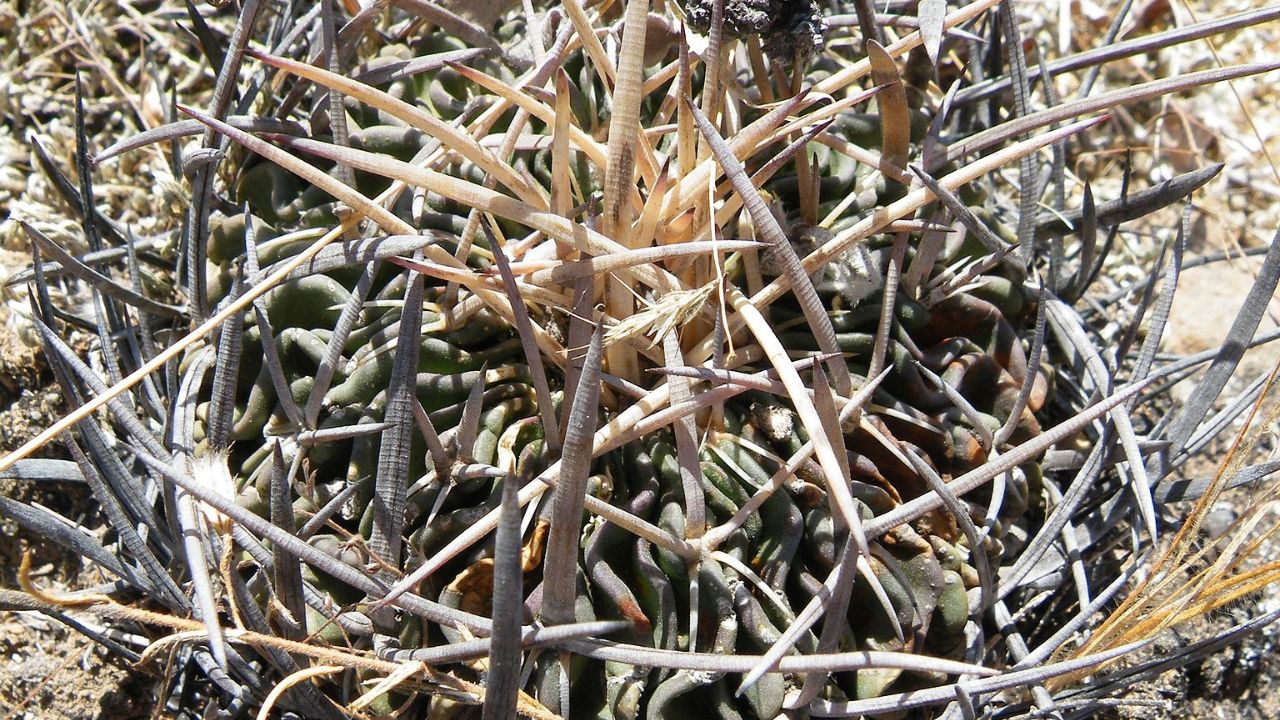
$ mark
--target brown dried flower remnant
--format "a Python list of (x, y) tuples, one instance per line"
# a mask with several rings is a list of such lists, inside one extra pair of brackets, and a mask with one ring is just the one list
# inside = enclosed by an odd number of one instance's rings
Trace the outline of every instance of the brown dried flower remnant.
[[(820, 7), (814, 0), (724, 0), (724, 28), (732, 37), (760, 36), (766, 53), (774, 60), (786, 66), (807, 61), (823, 49), (827, 23)], [(681, 0), (680, 4), (694, 29), (705, 34), (711, 27), (713, 0)]]

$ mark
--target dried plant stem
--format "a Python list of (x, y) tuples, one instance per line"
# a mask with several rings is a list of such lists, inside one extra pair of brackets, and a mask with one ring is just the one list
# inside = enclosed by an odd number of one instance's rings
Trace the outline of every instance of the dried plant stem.
[[(649, 0), (626, 0), (617, 84), (612, 97), (613, 107), (609, 128), (608, 159), (605, 176), (602, 216), (604, 234), (623, 247), (634, 247), (630, 232), (635, 213), (631, 201), (635, 187), (632, 181), (636, 170), (640, 128), (639, 115), (644, 71), (643, 62)], [(609, 372), (631, 382), (639, 380), (639, 366), (637, 354), (627, 343), (611, 343), (605, 351)], [(610, 278), (605, 281), (606, 312), (617, 318), (628, 318), (633, 314), (635, 301), (631, 290), (623, 281)]]

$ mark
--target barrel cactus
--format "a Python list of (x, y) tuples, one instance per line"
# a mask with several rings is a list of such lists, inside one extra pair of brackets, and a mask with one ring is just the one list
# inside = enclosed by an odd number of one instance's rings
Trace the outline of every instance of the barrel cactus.
[[(1040, 191), (1060, 175), (1064, 141), (1094, 129), (1106, 108), (1270, 69), (1260, 64), (1196, 73), (1034, 109), (1026, 56), (999, 49), (1024, 46), (1009, 2), (919, 2), (919, 16), (827, 15), (812, 1), (523, 4), (484, 27), (428, 0), (320, 4), (307, 15), (281, 15), (246, 0), (228, 44), (205, 47), (220, 69), (213, 105), (91, 154), (86, 147), (66, 193), (81, 200), (91, 253), (76, 258), (28, 227), (38, 257), (30, 273), (35, 326), (75, 412), (64, 471), (90, 483), (114, 532), (103, 543), (54, 531), (37, 509), (6, 501), (5, 513), (83, 551), (121, 580), (87, 606), (117, 620), (187, 632), (152, 644), (187, 683), (171, 702), (190, 714), (203, 703), (227, 716), (263, 707), (296, 716), (750, 718), (980, 710), (1035, 713), (1077, 687), (1048, 681), (1087, 672), (1120, 652), (1110, 647), (1067, 658), (1068, 640), (1098, 620), (1084, 577), (1104, 586), (1124, 573), (1116, 545), (1144, 553), (1158, 538), (1160, 493), (1190, 435), (1135, 434), (1136, 393), (1148, 381), (1173, 282), (1143, 296), (1156, 318), (1133, 355), (1096, 349), (1079, 309), (1110, 247), (1099, 233), (1183, 199), (1218, 173), (1213, 166), (1107, 202), (1056, 196), (1054, 213), (1039, 213)], [(155, 141), (173, 141), (193, 192), (179, 242), (146, 246), (171, 263), (172, 292), (142, 283), (139, 239), (92, 208), (91, 166)], [(47, 289), (53, 281), (91, 288), (89, 310), (56, 308)], [(93, 369), (68, 348), (64, 332), (80, 323), (98, 338)], [(1017, 165), (1019, 203), (995, 172)], [(1164, 460), (1141, 456), (1163, 439)]]

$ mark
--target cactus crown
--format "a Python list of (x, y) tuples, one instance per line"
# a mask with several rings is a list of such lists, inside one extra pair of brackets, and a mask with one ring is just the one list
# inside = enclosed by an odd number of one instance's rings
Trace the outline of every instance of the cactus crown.
[[(1192, 398), (1164, 424), (1140, 425), (1139, 412), (1162, 398), (1149, 387), (1191, 365), (1155, 359), (1185, 247), (1184, 227), (1159, 259), (1119, 350), (1093, 345), (1089, 293), (1120, 225), (1181, 201), (1222, 169), (1210, 166), (1105, 202), (1067, 202), (1062, 160), (1071, 139), (1094, 134), (1107, 109), (1274, 68), (1264, 63), (1204, 71), (1061, 101), (1034, 81), (1102, 62), (1086, 53), (1030, 68), (1011, 2), (919, 2), (917, 17), (875, 15), (866, 1), (833, 18), (812, 1), (532, 3), (484, 28), (428, 0), (317, 5), (311, 14), (283, 17), (245, 0), (227, 45), (205, 44), (220, 73), (211, 105), (89, 156), (83, 136), (74, 180), (47, 166), (82, 212), (90, 253), (75, 257), (31, 225), (33, 323), (75, 413), (55, 428), (73, 461), (56, 467), (90, 483), (113, 532), (105, 542), (67, 532), (38, 509), (5, 499), (5, 514), (84, 553), (121, 580), (88, 611), (199, 636), (197, 642), (152, 644), (202, 675), (197, 692), (228, 714), (265, 705), (311, 718), (407, 710), (430, 717), (776, 717), (785, 711), (845, 717), (951, 704), (954, 712), (1032, 713), (1063, 700), (1087, 711), (1116, 688), (1078, 681), (1166, 627), (1258, 588), (1276, 574), (1220, 563), (1180, 590), (1143, 585), (1103, 624), (1101, 614), (1162, 537), (1160, 503), (1200, 497), (1203, 507), (1237, 474), (1197, 486), (1171, 484), (1180, 461), (1226, 424), (1205, 415), (1235, 365), (1224, 349)], [(92, 165), (161, 140), (179, 146), (193, 193), (171, 270), (180, 288), (167, 298), (139, 284), (143, 241), (93, 208)], [(1280, 264), (1275, 247), (1228, 343), (1251, 340)], [(87, 318), (53, 305), (51, 283), (92, 289)], [(63, 339), (78, 324), (96, 333), (100, 364), (90, 369)], [(1110, 46), (1114, 57), (1184, 41), (1203, 27)], [(1172, 550), (1155, 565), (1176, 575), (1198, 558)], [(1018, 203), (997, 172), (1017, 166)], [(127, 591), (145, 594), (153, 609), (131, 607)]]

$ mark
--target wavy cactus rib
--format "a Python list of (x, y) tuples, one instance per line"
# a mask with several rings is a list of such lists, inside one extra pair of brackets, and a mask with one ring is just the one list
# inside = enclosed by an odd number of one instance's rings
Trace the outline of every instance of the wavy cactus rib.
[[(264, 22), (253, 3), (192, 20), (219, 72), (209, 109), (91, 151), (81, 113), (74, 182), (41, 147), (36, 154), (85, 229), (89, 252), (78, 255), (31, 223), (35, 333), (75, 410), (0, 462), (0, 471), (55, 482), (81, 478), (99, 499), (107, 536), (73, 532), (74, 525), (42, 508), (0, 498), (0, 512), (120, 578), (109, 595), (78, 601), (41, 591), (21, 573), (41, 610), (69, 620), (73, 610), (153, 628), (147, 662), (165, 652), (188, 680), (185, 698), (229, 716), (764, 718), (899, 713), (1046, 713), (1101, 702), (1079, 681), (1146, 645), (1156, 631), (1241, 597), (1280, 574), (1274, 566), (1243, 569), (1269, 529), (1256, 511), (1210, 552), (1155, 552), (1160, 505), (1188, 496), (1203, 510), (1226, 485), (1265, 478), (1276, 463), (1238, 461), (1212, 481), (1177, 476), (1178, 462), (1245, 415), (1239, 448), (1254, 447), (1272, 383), (1260, 377), (1233, 404), (1209, 412), (1252, 337), (1280, 267), (1275, 245), (1226, 345), (1215, 354), (1171, 361), (1156, 351), (1187, 251), (1183, 234), (1170, 263), (1155, 258), (1150, 282), (1095, 296), (1095, 280), (1127, 226), (1198, 192), (1222, 170), (1215, 164), (1097, 203), (1065, 171), (1066, 141), (1105, 122), (1095, 114), (1273, 70), (1271, 61), (1157, 79), (1061, 102), (1034, 82), (1275, 16), (1259, 11), (1038, 63), (1021, 54), (1026, 29), (1005, 1), (920, 2), (914, 18), (878, 14), (865, 1), (837, 24), (857, 28), (859, 43), (822, 42), (819, 5), (809, 0), (652, 3), (524, 2), (486, 27), (428, 0), (290, 7)], [(96, 209), (90, 171), (127, 152), (196, 135), (202, 150), (186, 154), (194, 186), (181, 263), (162, 255), (181, 232), (137, 239)], [(1212, 361), (1205, 380), (1168, 427), (1143, 420), (1196, 364)], [(1010, 50), (978, 80), (952, 63), (998, 38)], [(75, 462), (52, 466), (23, 458), (60, 434)], [(165, 296), (140, 280), (144, 262), (183, 281)], [(100, 360), (86, 364), (67, 341), (79, 330), (93, 334)], [(126, 607), (127, 590), (155, 600), (167, 614)], [(1116, 352), (1099, 347), (1104, 322), (1123, 328)], [(1165, 563), (1158, 580), (1131, 585), (1149, 562)], [(999, 171), (1018, 163), (1021, 193), (1011, 191)], [(209, 20), (234, 23), (224, 51)]]

